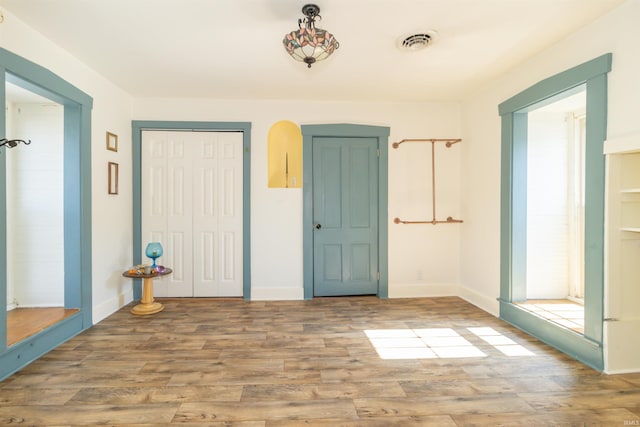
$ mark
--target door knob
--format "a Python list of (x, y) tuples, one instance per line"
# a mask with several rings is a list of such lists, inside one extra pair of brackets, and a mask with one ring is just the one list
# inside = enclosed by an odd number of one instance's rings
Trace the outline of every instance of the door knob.
[(320, 230), (322, 227), (323, 226), (319, 223), (317, 223), (314, 225), (315, 229)]

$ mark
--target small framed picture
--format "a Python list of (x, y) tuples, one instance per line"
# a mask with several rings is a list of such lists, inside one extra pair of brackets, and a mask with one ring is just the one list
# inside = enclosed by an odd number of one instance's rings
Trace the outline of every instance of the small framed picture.
[(118, 167), (119, 167), (118, 163), (108, 162), (108, 194), (118, 194)]
[(106, 132), (106, 146), (107, 150), (113, 151), (116, 152), (118, 151), (118, 137), (117, 135), (110, 132)]

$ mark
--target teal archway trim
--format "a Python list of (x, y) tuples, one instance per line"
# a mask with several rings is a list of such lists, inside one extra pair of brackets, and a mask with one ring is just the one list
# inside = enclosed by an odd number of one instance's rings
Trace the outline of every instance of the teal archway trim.
[[(500, 104), (498, 108), (502, 119), (501, 192), (501, 214), (500, 317), (505, 320), (596, 369), (604, 369), (603, 338), (604, 288), (604, 209), (605, 161), (603, 153), (603, 144), (606, 137), (607, 113), (607, 74), (611, 69), (612, 55), (608, 53), (543, 80)], [(571, 94), (585, 86), (587, 94), (585, 208), (584, 276), (585, 280), (585, 326), (583, 335), (564, 329), (519, 308), (514, 302), (526, 299), (526, 261), (527, 115), (529, 111)]]
[(378, 183), (379, 192), (378, 203), (379, 231), (379, 247), (378, 258), (380, 274), (378, 289), (378, 298), (388, 298), (388, 147), (388, 138), (390, 134), (390, 127), (349, 124), (324, 124), (320, 125), (301, 125), (303, 137), (303, 278), (304, 298), (308, 300), (313, 299), (313, 178), (312, 167), (313, 163), (312, 148), (313, 137), (372, 137), (378, 139), (379, 158), (378, 163), (379, 170)]
[[(91, 114), (93, 99), (84, 92), (45, 68), (0, 47), (0, 74), (4, 78), (0, 85), (0, 104), (6, 105), (5, 85), (8, 81), (54, 101), (64, 106), (64, 239), (65, 243), (64, 263), (65, 275), (64, 280), (65, 308), (80, 308), (79, 312), (34, 335), (10, 347), (6, 347), (6, 318), (7, 270), (6, 190), (4, 185), (0, 185), (0, 308), (0, 363), (0, 379), (6, 377), (80, 332), (92, 325), (92, 296), (91, 162)], [(3, 181), (6, 173), (6, 159), (0, 147), (0, 175)], [(4, 138), (6, 130), (6, 114), (3, 108), (0, 117), (0, 129)]]
[[(142, 130), (178, 130), (211, 131), (239, 131), (243, 133), (243, 298), (251, 301), (251, 224), (250, 220), (251, 206), (250, 192), (251, 186), (251, 122), (216, 122), (184, 121), (151, 121), (133, 120), (132, 124), (133, 182), (133, 264), (138, 264), (142, 262), (141, 221), (142, 210), (141, 203), (141, 192), (142, 188), (141, 173), (141, 164), (142, 156), (141, 152)], [(139, 299), (141, 295), (141, 282), (137, 278), (134, 282), (134, 299)]]

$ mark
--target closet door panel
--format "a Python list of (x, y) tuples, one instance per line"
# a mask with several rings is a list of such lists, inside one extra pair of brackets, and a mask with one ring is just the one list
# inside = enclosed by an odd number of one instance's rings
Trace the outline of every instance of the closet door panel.
[[(167, 225), (169, 240), (163, 243), (165, 256), (164, 261), (168, 267), (172, 268), (174, 273), (165, 278), (168, 285), (167, 293), (168, 297), (192, 296), (193, 272), (192, 268), (193, 248), (193, 219), (192, 210), (193, 200), (192, 183), (193, 179), (192, 162), (192, 143), (194, 139), (191, 132), (168, 132), (167, 147), (168, 154), (167, 159), (168, 202)], [(162, 279), (157, 282), (166, 281)]]
[(243, 241), (242, 231), (243, 223), (243, 211), (242, 134), (238, 133), (226, 133), (218, 145), (220, 156), (219, 166), (221, 170), (219, 174), (220, 179), (219, 188), (221, 206), (219, 208), (219, 264), (220, 268), (219, 291), (220, 296), (231, 296), (242, 295), (243, 271), (242, 263)]
[(234, 132), (218, 132), (216, 133), (202, 133), (197, 156), (194, 160), (194, 172), (197, 176), (194, 182), (194, 192), (199, 200), (194, 206), (194, 239), (199, 242), (194, 247), (194, 251), (202, 251), (194, 254), (194, 270), (199, 275), (194, 280), (194, 296), (242, 296), (242, 268), (238, 273), (238, 265), (242, 266), (242, 134)]
[[(167, 178), (167, 132), (148, 131), (143, 133), (142, 156), (142, 163), (141, 167), (143, 188), (141, 199), (142, 228), (141, 232), (142, 246), (142, 262), (146, 264), (149, 260), (144, 253), (147, 243), (156, 241), (165, 244), (168, 238), (167, 229), (168, 199)], [(155, 296), (168, 296), (168, 286), (166, 281), (155, 281), (154, 286)], [(165, 259), (161, 258), (157, 261), (162, 263)]]
[(193, 227), (194, 241), (194, 296), (218, 296), (218, 256), (217, 252), (218, 230), (218, 194), (217, 190), (218, 174), (218, 152), (217, 145), (218, 133), (207, 133), (198, 133), (199, 139), (194, 146), (195, 154), (193, 163), (194, 177), (194, 202), (193, 209), (194, 223)]
[(243, 226), (243, 171), (242, 132), (186, 132), (144, 131), (143, 136), (142, 226), (143, 230), (143, 249), (148, 241), (160, 241), (166, 249), (160, 263), (172, 268), (174, 273), (154, 282), (155, 296), (191, 296), (204, 297), (227, 296), (242, 296), (243, 272), (242, 258)]

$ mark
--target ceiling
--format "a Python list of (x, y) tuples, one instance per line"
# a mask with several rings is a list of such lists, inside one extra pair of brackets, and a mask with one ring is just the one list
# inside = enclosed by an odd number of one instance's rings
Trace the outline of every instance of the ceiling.
[[(192, 98), (381, 101), (406, 102), (460, 100), (484, 84), (612, 9), (626, 0), (318, 0), (322, 20), (316, 25), (333, 33), (341, 45), (334, 55), (308, 69), (305, 64), (289, 58), (281, 43), (285, 34), (296, 28), (305, 0), (0, 0), (0, 11), (5, 11), (5, 22), (15, 17), (35, 29), (135, 97), (169, 97)], [(410, 52), (399, 50), (396, 43), (406, 35), (435, 30), (436, 38), (427, 49)]]

